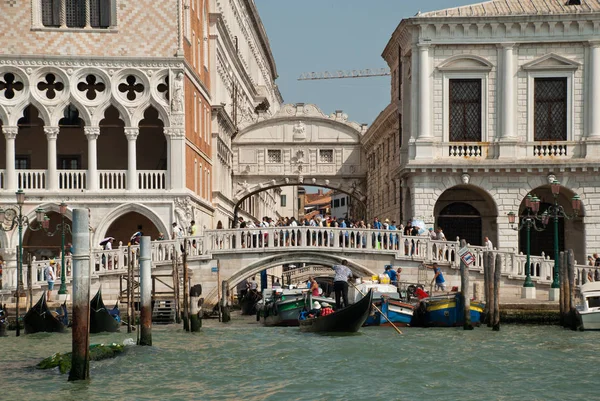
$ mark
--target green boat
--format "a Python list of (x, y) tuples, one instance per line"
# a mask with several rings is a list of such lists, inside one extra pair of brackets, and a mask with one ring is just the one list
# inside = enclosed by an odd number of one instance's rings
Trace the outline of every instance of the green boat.
[(321, 303), (326, 302), (335, 305), (335, 300), (326, 297), (318, 296), (309, 296), (308, 290), (294, 289), (268, 289), (263, 292), (263, 300), (257, 304), (257, 321), (262, 321), (265, 326), (298, 326), (298, 318), (301, 311), (305, 309), (311, 309), (308, 303), (316, 301)]

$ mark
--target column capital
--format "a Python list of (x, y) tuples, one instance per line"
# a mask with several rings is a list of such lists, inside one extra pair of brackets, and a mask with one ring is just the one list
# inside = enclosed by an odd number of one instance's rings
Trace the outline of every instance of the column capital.
[(137, 127), (125, 127), (124, 129), (125, 135), (129, 141), (135, 141), (137, 138), (139, 134), (139, 128)]
[(164, 127), (164, 135), (174, 138), (184, 138), (185, 136), (185, 128), (183, 127)]
[(5, 135), (6, 139), (15, 139), (18, 133), (18, 127), (16, 126), (2, 126), (2, 133)]
[(589, 40), (588, 43), (589, 47), (592, 48), (599, 48), (600, 46), (600, 40)]
[(100, 134), (100, 127), (92, 126), (85, 126), (84, 129), (84, 133), (88, 139), (89, 140), (97, 140)]
[(420, 51), (425, 51), (429, 49), (432, 45), (431, 43), (427, 42), (421, 42), (417, 43), (417, 49), (418, 47)]
[(505, 42), (503, 43), (499, 43), (496, 45), (498, 48), (507, 49), (512, 49), (518, 47), (518, 44), (514, 42)]
[(44, 126), (44, 132), (48, 140), (56, 140), (60, 130), (59, 127), (49, 126)]

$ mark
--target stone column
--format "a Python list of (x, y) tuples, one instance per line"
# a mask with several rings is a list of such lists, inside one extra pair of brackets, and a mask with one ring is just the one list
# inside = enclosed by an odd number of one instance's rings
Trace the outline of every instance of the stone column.
[(127, 138), (128, 144), (128, 161), (127, 184), (127, 191), (138, 191), (137, 174), (136, 144), (137, 138), (139, 134), (139, 128), (135, 127), (125, 127), (125, 134)]
[(429, 160), (434, 157), (432, 122), (432, 109), (431, 66), (429, 50), (431, 46), (427, 43), (422, 43), (418, 45), (419, 56), (418, 83), (418, 99), (419, 105), (417, 113), (418, 123), (418, 133), (415, 145), (414, 159), (424, 159)]
[(4, 134), (6, 141), (6, 173), (5, 178), (4, 189), (9, 190), (16, 190), (16, 180), (17, 182), (15, 163), (15, 141), (18, 131), (18, 127), (14, 126), (2, 126), (2, 131)]
[(418, 91), (419, 103), (419, 125), (418, 138), (419, 140), (432, 138), (431, 125), (431, 111), (432, 107), (431, 98), (431, 83), (430, 85), (431, 76), (429, 54), (430, 44), (419, 44), (419, 87)]
[(57, 159), (57, 137), (59, 133), (59, 127), (44, 126), (44, 133), (46, 134), (48, 147), (47, 152), (47, 190), (54, 191), (58, 190), (58, 182)]
[(185, 186), (185, 129), (182, 127), (165, 127), (164, 132), (167, 138), (169, 153), (168, 155), (169, 159), (168, 163), (169, 169), (168, 174), (170, 182), (170, 186), (169, 189), (183, 189)]
[(514, 53), (515, 43), (505, 43), (498, 46), (499, 50), (502, 55), (502, 62), (499, 72), (499, 77), (501, 81), (502, 97), (501, 107), (499, 108), (501, 125), (498, 127), (499, 151), (499, 158), (509, 158), (514, 159), (517, 155), (517, 137), (515, 131), (516, 124), (515, 115), (515, 106), (517, 102), (515, 87), (515, 76)]
[(589, 61), (590, 65), (588, 78), (589, 82), (588, 86), (589, 90), (589, 106), (588, 111), (589, 119), (589, 129), (586, 140), (586, 158), (596, 158), (600, 149), (600, 67), (600, 41), (590, 41), (590, 50)]
[(84, 131), (88, 141), (88, 160), (87, 183), (87, 191), (98, 191), (98, 181), (97, 158), (97, 140), (100, 134), (100, 127), (85, 126)]

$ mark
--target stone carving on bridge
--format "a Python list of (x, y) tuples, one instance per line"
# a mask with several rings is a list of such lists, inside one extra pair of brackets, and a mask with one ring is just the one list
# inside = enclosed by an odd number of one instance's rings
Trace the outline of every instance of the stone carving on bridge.
[(299, 175), (298, 178), (298, 183), (302, 184), (304, 183), (304, 179), (303, 175)]
[(465, 183), (465, 185), (470, 183), (470, 175), (466, 173), (465, 173), (461, 175), (461, 180), (464, 185)]
[(189, 227), (191, 221), (194, 219), (193, 214), (193, 210), (191, 202), (190, 197), (183, 198), (177, 198), (174, 200), (175, 210), (174, 210), (177, 223), (178, 223), (179, 227), (184, 228)]
[(553, 174), (549, 174), (547, 177), (548, 182), (549, 184), (553, 184), (557, 179), (555, 175)]
[(306, 128), (305, 124), (301, 121), (298, 121), (293, 127), (293, 139), (296, 140), (305, 140), (306, 138)]

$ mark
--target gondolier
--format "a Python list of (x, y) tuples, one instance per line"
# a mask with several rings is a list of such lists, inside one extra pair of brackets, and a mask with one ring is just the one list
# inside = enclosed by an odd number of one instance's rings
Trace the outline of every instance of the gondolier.
[(347, 307), (349, 305), (348, 298), (348, 278), (352, 277), (352, 272), (347, 266), (347, 260), (343, 259), (340, 265), (335, 265), (332, 267), (335, 272), (334, 282), (334, 286), (336, 305), (336, 310), (342, 309), (341, 302), (341, 297), (343, 300), (343, 307)]

